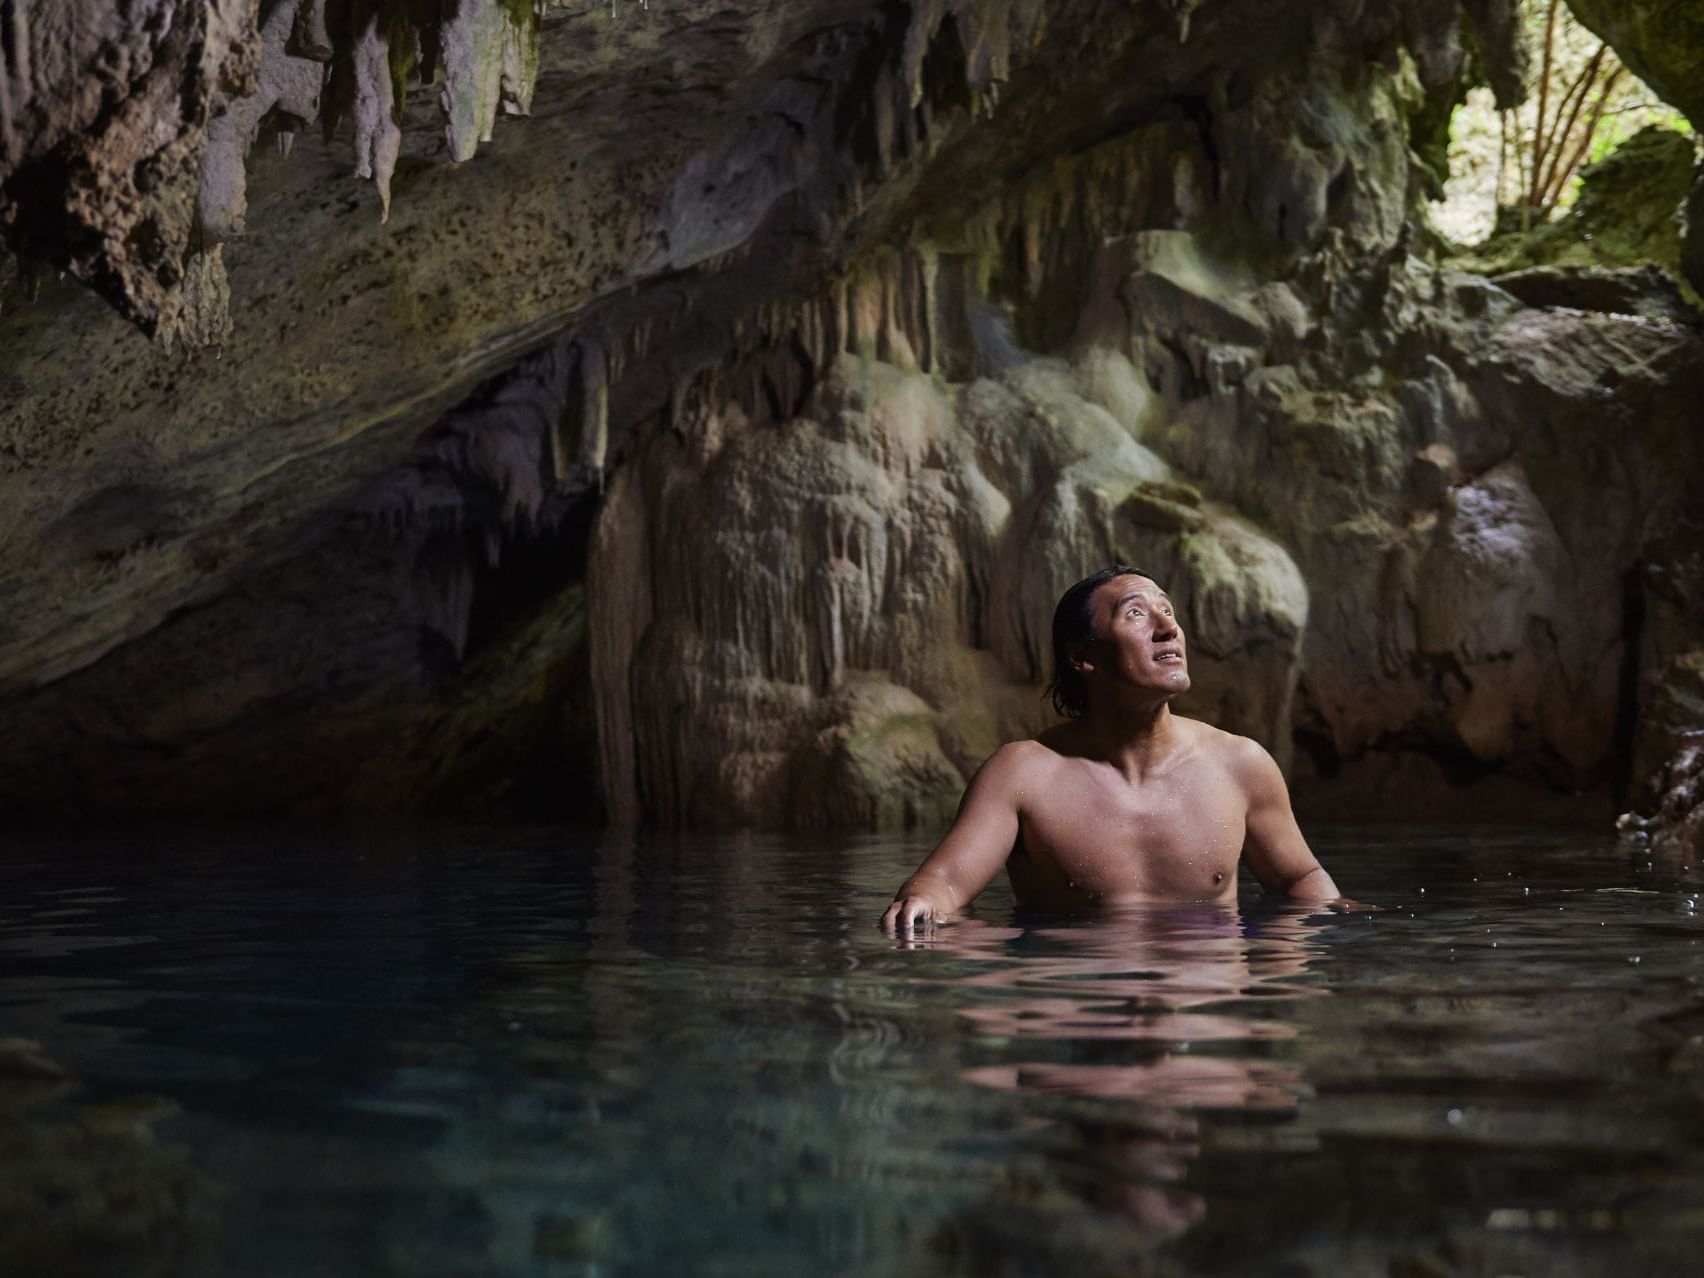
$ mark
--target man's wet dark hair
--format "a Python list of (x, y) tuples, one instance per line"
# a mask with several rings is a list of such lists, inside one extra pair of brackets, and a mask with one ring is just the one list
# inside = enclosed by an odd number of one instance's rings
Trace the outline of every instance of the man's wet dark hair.
[(1082, 675), (1070, 665), (1070, 645), (1093, 638), (1092, 598), (1096, 590), (1106, 582), (1127, 575), (1139, 576), (1159, 584), (1151, 574), (1125, 564), (1114, 564), (1083, 578), (1064, 592), (1056, 607), (1052, 624), (1054, 671), (1047, 693), (1057, 712), (1068, 718), (1078, 718), (1086, 711), (1086, 687)]

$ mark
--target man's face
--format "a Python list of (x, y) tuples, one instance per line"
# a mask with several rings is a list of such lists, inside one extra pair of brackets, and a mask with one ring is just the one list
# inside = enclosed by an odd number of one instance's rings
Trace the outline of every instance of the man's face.
[(1160, 586), (1144, 577), (1129, 575), (1111, 579), (1097, 588), (1093, 597), (1094, 637), (1085, 647), (1085, 655), (1097, 671), (1119, 683), (1175, 694), (1187, 691), (1190, 686), (1184, 635), (1176, 619), (1172, 603)]

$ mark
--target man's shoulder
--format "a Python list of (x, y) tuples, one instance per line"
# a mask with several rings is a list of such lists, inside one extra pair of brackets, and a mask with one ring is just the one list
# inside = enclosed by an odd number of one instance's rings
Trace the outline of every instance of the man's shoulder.
[(1050, 789), (1050, 777), (1060, 755), (1037, 737), (1006, 742), (986, 758), (971, 783), (972, 792), (988, 797), (1003, 796), (1004, 800), (1021, 807), (1036, 793)]
[(989, 780), (1005, 787), (1021, 788), (1044, 779), (1053, 774), (1068, 753), (1052, 729), (1033, 737), (1009, 741), (997, 748), (982, 765), (981, 774)]
[(1057, 729), (1051, 729), (1032, 737), (1005, 742), (989, 756), (988, 763), (1009, 771), (1029, 771), (1056, 763), (1061, 758), (1061, 743), (1055, 735)]
[(1174, 715), (1174, 721), (1196, 748), (1238, 774), (1251, 770), (1261, 770), (1267, 766), (1276, 766), (1266, 748), (1255, 739), (1219, 728), (1202, 721)]

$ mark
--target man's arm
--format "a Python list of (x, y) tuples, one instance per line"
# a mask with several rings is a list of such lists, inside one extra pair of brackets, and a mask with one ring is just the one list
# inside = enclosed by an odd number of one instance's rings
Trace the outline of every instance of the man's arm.
[(982, 891), (1004, 864), (1016, 842), (1019, 833), (1018, 812), (1022, 777), (1028, 752), (1036, 748), (1033, 743), (1015, 742), (1001, 747), (983, 763), (968, 786), (953, 825), (915, 874), (903, 885), (881, 920), (884, 930), (910, 936), (916, 926), (949, 918)]
[(1269, 753), (1255, 741), (1239, 740), (1235, 767), (1248, 799), (1244, 855), (1253, 873), (1267, 892), (1307, 901), (1328, 901), (1342, 898), (1336, 884), (1315, 857), (1296, 823), (1284, 777)]

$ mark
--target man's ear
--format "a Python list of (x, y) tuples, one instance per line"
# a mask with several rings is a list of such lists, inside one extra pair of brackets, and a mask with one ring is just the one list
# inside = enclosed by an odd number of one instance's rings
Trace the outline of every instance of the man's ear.
[(1067, 646), (1067, 656), (1068, 662), (1072, 669), (1080, 674), (1092, 671), (1094, 667), (1088, 642), (1076, 641)]

